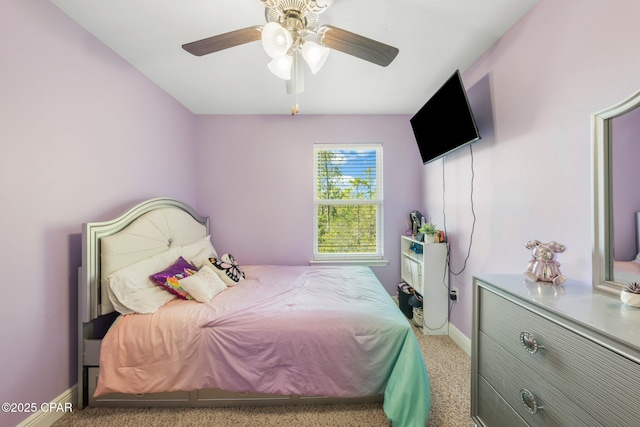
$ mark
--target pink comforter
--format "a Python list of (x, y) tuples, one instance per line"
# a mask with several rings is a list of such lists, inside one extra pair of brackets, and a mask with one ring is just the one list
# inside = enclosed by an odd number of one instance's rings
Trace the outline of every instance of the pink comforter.
[(382, 394), (392, 373), (398, 376), (397, 387), (405, 387), (397, 362), (404, 351), (404, 366), (416, 366), (419, 371), (405, 373), (412, 377), (424, 375), (404, 396), (418, 393), (426, 402), (428, 414), (428, 380), (415, 338), (408, 323), (370, 269), (366, 267), (325, 267), (254, 266), (244, 268), (248, 279), (222, 292), (207, 304), (181, 300), (173, 300), (153, 314), (120, 316), (102, 342), (99, 379), (95, 397), (111, 392), (138, 393), (215, 388), (231, 391), (318, 396), (354, 397)]

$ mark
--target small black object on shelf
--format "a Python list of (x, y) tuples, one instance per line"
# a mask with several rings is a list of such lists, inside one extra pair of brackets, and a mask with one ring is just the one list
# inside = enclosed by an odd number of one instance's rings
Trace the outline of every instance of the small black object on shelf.
[(408, 319), (412, 319), (413, 315), (413, 307), (409, 303), (410, 298), (414, 296), (413, 288), (405, 282), (402, 282), (398, 285), (397, 290), (399, 307), (402, 312)]

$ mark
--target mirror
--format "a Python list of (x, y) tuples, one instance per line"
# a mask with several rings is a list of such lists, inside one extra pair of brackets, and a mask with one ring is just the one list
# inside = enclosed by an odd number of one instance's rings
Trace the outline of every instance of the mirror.
[[(593, 244), (593, 280), (595, 288), (618, 294), (629, 281), (640, 281), (640, 264), (632, 262), (640, 248), (636, 246), (639, 234), (635, 211), (640, 211), (640, 204), (632, 209), (627, 202), (629, 191), (624, 189), (624, 176), (615, 172), (619, 168), (624, 168), (621, 159), (633, 157), (628, 153), (621, 154), (622, 147), (628, 146), (626, 135), (634, 132), (627, 130), (630, 123), (639, 122), (640, 114), (640, 92), (622, 102), (592, 115), (593, 181), (593, 227), (594, 231)], [(640, 146), (640, 124), (635, 139), (635, 145)], [(619, 232), (616, 246), (616, 228)], [(626, 174), (628, 180), (633, 175)]]

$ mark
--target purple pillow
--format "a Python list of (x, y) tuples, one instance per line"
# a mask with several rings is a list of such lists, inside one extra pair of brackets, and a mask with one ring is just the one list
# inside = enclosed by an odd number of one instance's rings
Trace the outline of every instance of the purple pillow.
[(171, 266), (164, 270), (150, 276), (151, 280), (168, 291), (183, 299), (194, 299), (179, 283), (179, 280), (187, 277), (197, 272), (196, 268), (182, 257), (179, 257)]

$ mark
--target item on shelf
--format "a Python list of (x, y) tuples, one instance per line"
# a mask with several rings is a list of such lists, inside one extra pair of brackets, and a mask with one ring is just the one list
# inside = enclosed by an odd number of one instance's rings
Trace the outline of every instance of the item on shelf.
[(424, 220), (424, 218), (420, 211), (414, 210), (409, 214), (409, 218), (411, 222), (412, 234), (412, 235), (417, 236), (418, 234), (418, 229), (422, 224)]
[(444, 234), (441, 230), (437, 229), (435, 224), (431, 223), (424, 222), (419, 229), (419, 232), (429, 237), (425, 237), (424, 242), (430, 242), (439, 243), (444, 241)]
[(419, 229), (419, 231), (420, 231), (425, 234), (430, 235), (436, 234), (438, 231), (436, 228), (435, 224), (431, 223), (423, 223)]
[(531, 240), (526, 243), (525, 247), (532, 250), (532, 255), (525, 273), (532, 281), (541, 281), (550, 282), (555, 285), (559, 285), (565, 282), (566, 277), (562, 275), (559, 268), (561, 264), (555, 260), (557, 253), (561, 253), (565, 251), (565, 246), (554, 241), (547, 243), (542, 243), (537, 240)]
[(413, 307), (409, 304), (409, 300), (413, 295), (413, 289), (410, 285), (405, 282), (399, 283), (397, 288), (399, 307), (403, 314), (409, 319), (411, 319), (413, 315)]
[(414, 308), (422, 308), (423, 304), (422, 303), (422, 298), (419, 293), (415, 292), (415, 288), (413, 294), (413, 295), (409, 297), (408, 302), (408, 304)]
[(406, 227), (404, 235), (409, 237), (413, 236), (413, 232), (411, 224), (405, 218), (405, 220)]
[(423, 326), (423, 309), (421, 308), (415, 308), (414, 306), (413, 311), (413, 319), (412, 317), (413, 322), (417, 327), (422, 328)]
[(631, 282), (623, 289), (620, 295), (621, 301), (626, 305), (634, 307), (640, 307), (640, 284), (636, 282)]

